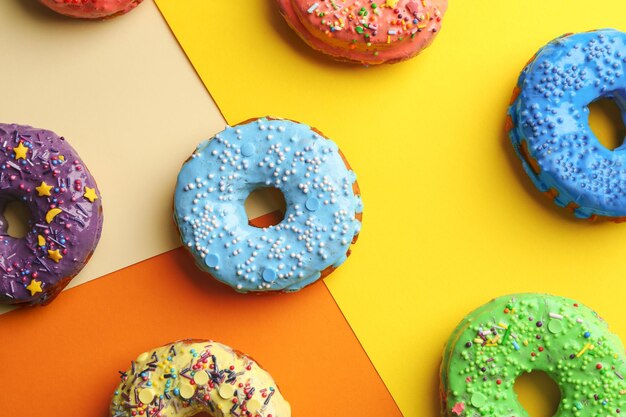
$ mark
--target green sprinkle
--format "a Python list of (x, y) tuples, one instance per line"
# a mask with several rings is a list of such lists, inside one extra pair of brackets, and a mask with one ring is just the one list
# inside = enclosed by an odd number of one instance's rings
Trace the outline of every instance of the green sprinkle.
[(502, 343), (505, 343), (507, 340), (509, 336), (511, 327), (510, 325), (505, 331), (504, 335), (502, 339)]

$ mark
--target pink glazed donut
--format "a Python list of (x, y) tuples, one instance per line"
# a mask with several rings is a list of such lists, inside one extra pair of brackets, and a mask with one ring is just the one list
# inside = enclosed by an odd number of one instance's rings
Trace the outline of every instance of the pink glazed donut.
[(310, 46), (337, 59), (366, 65), (399, 62), (415, 56), (431, 44), (441, 27), (441, 21), (447, 8), (447, 0), (277, 0), (281, 13), (287, 22), (300, 36)]
[(144, 0), (40, 0), (40, 2), (52, 10), (56, 12), (70, 17), (86, 19), (99, 19), (113, 17), (131, 11)]

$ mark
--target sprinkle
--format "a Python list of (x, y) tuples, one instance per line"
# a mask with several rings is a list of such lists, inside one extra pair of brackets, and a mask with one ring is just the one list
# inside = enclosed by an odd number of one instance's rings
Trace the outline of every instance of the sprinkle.
[(560, 320), (564, 319), (563, 318), (563, 316), (559, 314), (555, 313), (551, 313), (553, 312), (549, 313), (549, 317)]
[(319, 7), (319, 3), (315, 2), (317, 3), (315, 3), (306, 11), (310, 14), (311, 14)]
[(7, 160), (5, 163), (10, 166), (16, 170), (21, 172), (21, 168), (13, 162)]
[(465, 404), (464, 402), (460, 402), (455, 404), (451, 411), (458, 416), (460, 416), (463, 412), (465, 408)]
[(35, 294), (40, 293), (43, 291), (42, 288), (42, 282), (37, 280), (33, 279), (29, 285), (27, 286), (27, 290), (29, 290), (32, 296), (37, 295)]
[(577, 358), (581, 356), (592, 346), (591, 344), (587, 343), (576, 355)]
[(507, 341), (510, 334), (510, 327), (507, 327), (503, 337), (502, 340), (503, 344), (504, 343)]

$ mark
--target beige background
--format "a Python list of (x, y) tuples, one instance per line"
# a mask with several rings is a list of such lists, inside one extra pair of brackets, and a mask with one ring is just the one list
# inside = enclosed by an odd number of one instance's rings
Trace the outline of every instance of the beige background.
[[(148, 0), (130, 14), (107, 21), (79, 21), (55, 15), (33, 0), (0, 0), (0, 42), (2, 46), (0, 61), (0, 122), (28, 124), (52, 130), (66, 137), (79, 153), (97, 180), (103, 197), (105, 220), (102, 238), (93, 259), (69, 286), (75, 286), (171, 249), (179, 245), (171, 217), (173, 187), (179, 167), (200, 141), (223, 129), (225, 122), (175, 40), (154, 4)], [(0, 306), (0, 314), (10, 310)]]

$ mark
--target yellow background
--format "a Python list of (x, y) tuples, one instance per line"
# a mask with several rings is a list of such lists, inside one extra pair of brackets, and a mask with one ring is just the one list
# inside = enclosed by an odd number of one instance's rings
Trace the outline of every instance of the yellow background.
[(607, 27), (626, 30), (626, 3), (622, 0), (595, 2), (579, 0), (460, 0), (452, 1), (437, 41), (422, 55), (406, 63), (365, 68), (334, 62), (308, 49), (281, 19), (273, 0), (208, 1), (204, 0), (156, 0), (161, 9), (229, 124), (267, 114), (296, 119), (319, 128), (339, 144), (357, 173), (365, 205), (363, 232), (349, 262), (325, 281), (406, 417), (438, 416), (438, 371), (441, 349), (454, 326), (466, 313), (495, 296), (521, 291), (548, 292), (575, 298), (601, 312), (615, 332), (626, 338), (626, 320), (623, 307), (626, 290), (626, 225), (580, 222), (552, 204), (535, 190), (514, 155), (502, 128), (511, 91), (524, 64), (543, 44), (564, 33)]

